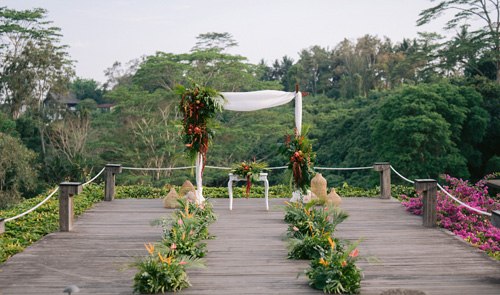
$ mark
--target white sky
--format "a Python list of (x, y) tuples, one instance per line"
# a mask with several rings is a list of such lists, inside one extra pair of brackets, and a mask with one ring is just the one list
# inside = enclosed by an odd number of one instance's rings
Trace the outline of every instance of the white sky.
[(430, 31), (445, 34), (441, 29), (444, 19), (423, 27), (415, 27), (419, 12), (437, 3), (426, 0), (0, 0), (0, 5), (19, 10), (41, 7), (48, 10), (48, 20), (53, 21), (53, 25), (62, 28), (62, 43), (70, 46), (69, 51), (71, 58), (76, 61), (76, 76), (101, 82), (105, 81), (104, 70), (117, 61), (124, 62), (160, 51), (176, 53), (187, 53), (195, 44), (197, 35), (209, 32), (229, 32), (240, 45), (228, 52), (246, 57), (253, 63), (258, 63), (262, 58), (270, 65), (275, 60), (287, 55), (297, 61), (298, 52), (313, 45), (332, 48), (345, 38), (354, 40), (366, 34), (389, 37), (393, 42), (400, 42), (404, 38), (416, 38), (418, 31)]

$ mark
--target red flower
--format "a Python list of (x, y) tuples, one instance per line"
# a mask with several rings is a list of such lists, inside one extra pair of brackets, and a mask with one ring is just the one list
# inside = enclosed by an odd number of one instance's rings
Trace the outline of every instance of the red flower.
[(354, 251), (349, 254), (349, 256), (354, 258), (355, 257), (358, 255), (359, 252), (356, 248)]
[(194, 133), (197, 134), (201, 134), (201, 128), (199, 127), (195, 127), (194, 129)]

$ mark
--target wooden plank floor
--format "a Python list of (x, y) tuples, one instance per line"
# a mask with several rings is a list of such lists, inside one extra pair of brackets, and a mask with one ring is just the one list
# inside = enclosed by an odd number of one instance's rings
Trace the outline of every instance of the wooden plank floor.
[[(0, 294), (61, 294), (66, 285), (74, 284), (80, 287), (80, 294), (132, 294), (132, 279), (136, 270), (117, 271), (121, 264), (127, 261), (130, 256), (147, 254), (143, 244), (161, 239), (161, 228), (149, 226), (149, 221), (157, 217), (165, 216), (171, 212), (163, 207), (162, 200), (116, 200), (98, 204), (76, 220), (74, 231), (67, 233), (57, 232), (46, 236), (0, 266)], [(397, 201), (365, 198), (343, 199), (342, 206), (351, 214), (350, 218), (339, 227), (338, 236), (353, 239), (362, 236), (366, 237), (360, 247), (361, 254), (371, 253), (382, 261), (381, 265), (358, 264), (365, 269), (362, 283), (361, 294), (379, 294), (383, 289), (404, 288), (424, 290), (429, 294), (500, 294), (500, 263), (441, 229), (429, 229), (421, 226), (421, 218), (407, 213)], [(281, 211), (265, 211), (264, 199), (235, 199), (234, 210), (229, 212), (227, 199), (216, 200), (215, 208), (220, 219), (210, 227), (210, 232), (219, 238), (208, 241), (207, 262), (210, 270), (189, 270), (189, 277), (193, 286), (179, 293), (186, 294), (323, 294), (309, 287), (304, 276), (296, 280), (295, 275), (307, 266), (309, 262), (285, 260), (286, 250), (280, 236), (286, 228)], [(269, 205), (282, 204), (283, 200), (272, 199)]]

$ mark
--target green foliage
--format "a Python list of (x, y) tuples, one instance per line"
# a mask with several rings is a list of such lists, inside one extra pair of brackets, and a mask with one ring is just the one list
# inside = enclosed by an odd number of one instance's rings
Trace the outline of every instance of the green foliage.
[(355, 266), (358, 255), (357, 245), (363, 240), (360, 239), (350, 245), (345, 249), (337, 245), (333, 245), (329, 248), (318, 247), (320, 258), (313, 259), (310, 264), (310, 268), (303, 272), (310, 280), (309, 284), (314, 288), (322, 290), (326, 293), (345, 294), (358, 294), (361, 280), (361, 269)]
[[(383, 138), (384, 140), (378, 140), (375, 146), (380, 160), (390, 159), (391, 164), (396, 167), (401, 167), (401, 173), (411, 178), (425, 177), (433, 178), (445, 171), (452, 171), (464, 178), (470, 177), (467, 167), (467, 153), (460, 151), (459, 146), (463, 146), (472, 141), (480, 141), (485, 133), (487, 117), (483, 112), (475, 111), (481, 100), (480, 96), (472, 89), (441, 83), (431, 85), (423, 84), (413, 87), (405, 87), (388, 97), (379, 110), (379, 116), (374, 125), (373, 138)], [(474, 126), (475, 135), (469, 135), (468, 126)], [(468, 136), (463, 139), (462, 135), (467, 132)]]
[(141, 257), (135, 257), (134, 261), (129, 264), (128, 267), (136, 267), (139, 271), (134, 277), (134, 293), (138, 292), (142, 294), (162, 293), (169, 292), (174, 292), (191, 286), (185, 269), (191, 267), (205, 268), (205, 261), (196, 258), (180, 255), (176, 251), (171, 249), (163, 250), (156, 248), (156, 252), (154, 245), (145, 245), (150, 255), (145, 258)]
[(35, 155), (24, 146), (18, 138), (14, 138), (9, 135), (0, 132), (0, 209), (4, 209), (13, 205), (20, 200), (21, 192), (30, 191), (36, 185), (35, 180), (37, 176), (37, 171), (33, 167)]

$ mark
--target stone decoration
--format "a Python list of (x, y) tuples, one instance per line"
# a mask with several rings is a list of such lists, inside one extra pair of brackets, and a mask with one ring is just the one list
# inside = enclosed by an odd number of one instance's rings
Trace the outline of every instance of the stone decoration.
[(195, 192), (195, 188), (192, 183), (188, 180), (187, 179), (181, 187), (179, 193), (180, 196), (182, 197), (186, 196), (188, 192)]
[(174, 188), (171, 188), (170, 192), (169, 192), (165, 198), (164, 197), (163, 203), (166, 208), (179, 208), (180, 206), (180, 204), (176, 201), (179, 199), (179, 195), (177, 193)]

